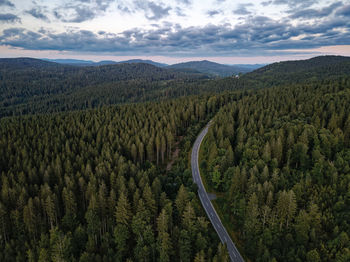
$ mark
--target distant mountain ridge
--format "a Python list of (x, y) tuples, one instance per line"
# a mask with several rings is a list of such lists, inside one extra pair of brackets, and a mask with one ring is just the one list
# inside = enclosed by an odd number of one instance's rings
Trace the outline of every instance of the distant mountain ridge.
[(10, 69), (29, 68), (27, 67), (35, 68), (48, 68), (59, 67), (63, 66), (58, 63), (34, 58), (24, 57), (20, 57), (18, 58), (0, 58), (0, 67), (8, 67), (6, 68)]
[(177, 72), (175, 70), (167, 69), (144, 63), (123, 63), (110, 65), (90, 66), (78, 66), (63, 64), (31, 58), (0, 58), (0, 118), (4, 116), (34, 113), (44, 113), (69, 110), (83, 109), (89, 107), (95, 107), (101, 104), (113, 104), (129, 102), (136, 102), (150, 100), (154, 97), (176, 96), (165, 92), (169, 85), (175, 85), (198, 79), (209, 79), (205, 74)]
[[(57, 74), (66, 73), (65, 77), (78, 77), (75, 75), (78, 71), (79, 74), (84, 73), (85, 75), (85, 79), (94, 75), (104, 82), (107, 81), (119, 81), (141, 79), (150, 79), (161, 80), (174, 79), (178, 77), (182, 78), (187, 75), (183, 73), (178, 73), (173, 70), (163, 68), (147, 63), (120, 62), (120, 63), (102, 65), (109, 61), (101, 61), (100, 69), (92, 67), (77, 67), (65, 64), (32, 58), (22, 57), (24, 58), (0, 58), (0, 71), (5, 79), (15, 74), (19, 74), (20, 72), (24, 72), (30, 76), (32, 69), (41, 69), (41, 75), (38, 75), (38, 81), (47, 74), (48, 77), (53, 78)], [(74, 63), (79, 63), (79, 61), (74, 61)]]
[(200, 73), (205, 74), (211, 76), (216, 76), (225, 77), (235, 75), (241, 73), (247, 73), (252, 71), (265, 65), (266, 64), (251, 64), (229, 65), (221, 64), (206, 60), (200, 61), (193, 61), (169, 65), (164, 63), (161, 63), (150, 60), (137, 59), (133, 59), (122, 61), (117, 61), (107, 60), (96, 62), (89, 60), (67, 59), (43, 59), (44, 61), (48, 61), (66, 65), (79, 66), (95, 66), (108, 65), (128, 63), (141, 63), (150, 64), (161, 68), (165, 68), (175, 70), (176, 72), (191, 73)]
[(41, 60), (45, 61), (52, 62), (60, 64), (69, 65), (82, 65), (82, 66), (86, 65), (86, 66), (90, 65), (95, 64), (95, 62), (90, 60), (86, 60), (70, 59), (47, 59), (45, 58)]
[(241, 68), (245, 68), (249, 70), (255, 70), (263, 67), (269, 64), (267, 63), (263, 64), (226, 64), (229, 66), (233, 66)]
[(179, 70), (180, 69), (193, 69), (206, 74), (224, 77), (235, 75), (241, 73), (246, 73), (252, 71), (253, 69), (246, 67), (241, 67), (233, 65), (226, 65), (213, 62), (206, 60), (202, 60), (204, 61), (193, 61), (182, 63), (180, 63), (168, 66), (167, 68), (175, 69)]
[(168, 64), (156, 62), (151, 60), (135, 59), (130, 59), (132, 60), (128, 60), (117, 62), (118, 64), (123, 63), (142, 63), (149, 64), (159, 67), (167, 67), (168, 65)]
[(42, 59), (45, 61), (53, 62), (61, 64), (69, 65), (82, 66), (92, 66), (111, 65), (115, 64), (132, 63), (141, 63), (150, 64), (159, 67), (164, 67), (168, 66), (167, 64), (155, 62), (151, 60), (135, 59), (128, 60), (122, 61), (103, 60), (98, 62), (96, 62), (89, 60), (69, 59)]
[(0, 59), (0, 118), (4, 116), (37, 113), (45, 113), (89, 108), (104, 105), (132, 102), (149, 101), (153, 99), (169, 98), (193, 94), (216, 93), (241, 89), (256, 89), (276, 86), (318, 82), (329, 79), (341, 79), (350, 77), (350, 57), (326, 56), (304, 60), (275, 63), (245, 74), (238, 78), (229, 77), (218, 79), (211, 79), (203, 73), (199, 73), (202, 64), (212, 66), (222, 65), (207, 61), (201, 61), (194, 63), (197, 67), (185, 69), (178, 65), (163, 68), (145, 63), (122, 63), (110, 65), (90, 66), (76, 66), (29, 58), (8, 58)]

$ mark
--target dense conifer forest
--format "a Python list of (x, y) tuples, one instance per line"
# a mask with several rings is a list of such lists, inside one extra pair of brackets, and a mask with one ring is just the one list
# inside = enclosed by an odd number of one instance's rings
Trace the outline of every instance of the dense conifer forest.
[(346, 77), (333, 81), (323, 81), (316, 84), (305, 84), (277, 87), (250, 93), (240, 100), (224, 106), (214, 118), (214, 123), (207, 136), (203, 148), (203, 158), (200, 164), (206, 175), (206, 179), (212, 189), (223, 194), (217, 201), (223, 212), (243, 241), (246, 254), (255, 261), (349, 261), (350, 257), (349, 225), (350, 217), (350, 78)]
[[(228, 258), (225, 249), (221, 246), (202, 209), (196, 196), (187, 162), (188, 155), (192, 142), (200, 128), (227, 99), (226, 97), (210, 97), (188, 98), (168, 102), (121, 106), (78, 112), (36, 116), (4, 118), (0, 121), (0, 171), (1, 175), (0, 216), (0, 261), (177, 261), (201, 261), (205, 258), (214, 261), (224, 261)], [(166, 171), (163, 166), (170, 157), (176, 146), (181, 148), (182, 155), (170, 171)]]
[[(185, 73), (159, 68), (153, 65), (140, 63), (136, 64), (124, 64), (83, 67), (63, 65), (31, 58), (20, 58), (16, 59), (0, 59), (0, 117), (4, 116), (43, 113), (48, 113), (89, 108), (95, 108), (100, 106), (120, 103), (156, 100), (162, 97), (168, 98), (181, 95), (181, 90), (177, 90), (176, 94), (172, 95), (164, 91), (170, 85), (176, 87), (202, 79), (208, 79), (208, 77), (202, 74)], [(191, 93), (186, 93), (182, 90), (182, 95)]]
[(0, 117), (18, 115), (60, 112), (100, 107), (106, 105), (152, 101), (158, 101), (190, 95), (211, 94), (219, 93), (224, 91), (245, 90), (265, 88), (287, 84), (309, 83), (332, 78), (337, 78), (350, 75), (350, 59), (346, 57), (330, 56), (325, 56), (306, 60), (275, 63), (246, 74), (238, 78), (230, 77), (219, 79), (212, 79), (208, 76), (190, 71), (185, 72), (161, 68), (148, 64), (124, 64), (84, 67), (64, 65), (30, 58), (0, 59)]
[(244, 75), (244, 86), (248, 87), (263, 88), (268, 88), (274, 86), (308, 83), (316, 83), (322, 80), (331, 80), (329, 79), (337, 80), (338, 78), (345, 77), (350, 75), (350, 57), (334, 56), (321, 56), (306, 60), (302, 60), (281, 62), (274, 63), (258, 69), (248, 74)]
[(348, 58), (330, 56), (295, 62), (276, 63), (239, 77), (215, 79), (193, 72), (178, 72), (144, 64), (130, 64), (88, 67), (67, 66), (33, 59), (0, 60), (0, 261), (217, 261), (229, 261), (228, 254), (209, 221), (197, 196), (197, 188), (192, 179), (189, 160), (192, 144), (201, 129), (213, 118), (213, 123), (202, 145), (200, 167), (208, 188), (217, 193), (216, 207), (220, 208), (223, 220), (242, 245), (243, 256), (251, 261), (350, 261), (350, 64)]

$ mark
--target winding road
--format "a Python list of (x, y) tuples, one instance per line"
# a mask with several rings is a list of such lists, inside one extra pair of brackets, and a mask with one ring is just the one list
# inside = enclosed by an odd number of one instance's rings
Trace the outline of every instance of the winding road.
[(198, 192), (200, 200), (208, 216), (222, 243), (226, 243), (228, 252), (230, 257), (231, 261), (238, 262), (242, 262), (244, 261), (242, 257), (237, 249), (223, 225), (211, 202), (205, 189), (201, 178), (199, 169), (198, 160), (199, 149), (202, 141), (208, 131), (211, 121), (207, 125), (201, 132), (198, 136), (192, 148), (191, 161), (192, 174), (194, 182), (198, 185)]

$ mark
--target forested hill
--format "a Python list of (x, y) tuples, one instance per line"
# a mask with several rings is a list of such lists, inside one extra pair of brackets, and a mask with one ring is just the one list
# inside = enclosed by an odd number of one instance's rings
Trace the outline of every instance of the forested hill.
[(256, 89), (281, 85), (320, 82), (329, 78), (341, 78), (350, 74), (350, 57), (326, 56), (307, 60), (282, 62), (269, 65), (237, 78), (230, 77), (218, 79), (210, 79), (205, 75), (193, 69), (189, 70), (160, 68), (149, 64), (137, 63), (130, 63), (111, 65), (82, 67), (65, 65), (30, 58), (0, 59), (0, 117), (14, 115), (57, 112), (99, 107), (105, 105), (145, 101), (153, 101), (195, 94), (212, 93), (242, 89)]
[(168, 65), (166, 64), (160, 63), (152, 61), (153, 60), (134, 59), (116, 62), (117, 61), (108, 60), (104, 60), (97, 62), (96, 62), (89, 60), (66, 59), (65, 59), (44, 59), (44, 60), (61, 64), (79, 66), (94, 66), (109, 65), (127, 63), (141, 63), (150, 64), (159, 67), (164, 67)]
[[(186, 81), (192, 81), (196, 79), (203, 79), (208, 78), (201, 74), (193, 74), (174, 71), (157, 67), (149, 64), (139, 63), (130, 63), (89, 67), (78, 67), (60, 64), (29, 58), (19, 58), (15, 59), (0, 59), (0, 117), (8, 115), (58, 111), (78, 109), (83, 109), (87, 107), (95, 107), (99, 105), (120, 103), (127, 102), (136, 102), (142, 100), (147, 100), (146, 96), (150, 96), (158, 90), (164, 89), (165, 85), (173, 81), (182, 83)], [(153, 95), (157, 98), (157, 93)]]
[(44, 69), (63, 68), (63, 66), (57, 63), (38, 59), (25, 57), (22, 57), (18, 58), (0, 58), (0, 67), (1, 71), (8, 69), (9, 70), (19, 70), (24, 69), (28, 70), (28, 68), (39, 69), (41, 68)]
[[(188, 261), (228, 262), (229, 257), (204, 212), (192, 180), (188, 159), (193, 141), (203, 126), (212, 118), (213, 123), (201, 147), (200, 167), (207, 186), (217, 192), (216, 207), (228, 231), (234, 233), (246, 261), (308, 261), (341, 262), (350, 261), (350, 193), (350, 79), (348, 58), (334, 57), (322, 57), (304, 61), (278, 63), (238, 78), (208, 79), (202, 75), (181, 73), (144, 64), (128, 64), (92, 67), (66, 66), (28, 58), (0, 60), (0, 182), (0, 261), (164, 261)], [(109, 106), (104, 105), (157, 99), (153, 102)], [(172, 98), (179, 96), (187, 97), (158, 101), (160, 97)], [(31, 113), (35, 115), (10, 116)]]
[(226, 77), (241, 73), (245, 73), (251, 71), (249, 68), (245, 67), (241, 67), (225, 65), (205, 60), (203, 61), (194, 61), (176, 64), (167, 67), (167, 68), (178, 69), (176, 70), (183, 69), (181, 70), (188, 69), (196, 70), (198, 71), (207, 74)]
[(245, 254), (254, 261), (332, 261), (337, 262), (350, 261), (350, 210), (350, 175), (350, 77), (338, 81), (329, 80), (322, 83), (294, 84), (258, 90), (249, 93), (240, 100), (223, 107), (216, 116), (203, 144), (201, 168), (205, 175), (207, 185), (220, 196), (216, 201), (227, 223), (244, 242)]
[(336, 78), (350, 75), (350, 57), (338, 56), (321, 56), (305, 60), (289, 61), (274, 63), (263, 67), (246, 74), (242, 78), (247, 82), (249, 86), (261, 87), (278, 86), (276, 85), (286, 84), (308, 82), (317, 81), (329, 78)]
[[(254, 71), (254, 73), (265, 73), (271, 71), (281, 73), (285, 73), (298, 72), (308, 70), (316, 70), (320, 68), (325, 69), (323, 68), (328, 68), (332, 69), (334, 65), (338, 65), (344, 63), (350, 63), (350, 57), (338, 56), (319, 56), (306, 60), (300, 60), (280, 62), (275, 63), (265, 66)], [(332, 73), (335, 70), (331, 70)]]
[[(19, 75), (31, 76), (36, 81), (40, 80), (44, 77), (49, 77), (53, 79), (58, 75), (65, 78), (67, 80), (77, 79), (80, 81), (86, 80), (98, 82), (109, 81), (115, 81), (137, 79), (162, 80), (167, 79), (188, 78), (189, 74), (179, 72), (175, 72), (172, 70), (163, 69), (153, 65), (145, 63), (124, 63), (112, 65), (103, 65), (96, 67), (78, 67), (51, 62), (38, 59), (28, 58), (7, 58), (5, 59), (0, 59), (0, 71), (2, 80), (19, 80), (17, 79), (13, 79), (14, 76)], [(61, 75), (64, 71), (65, 75)], [(41, 71), (35, 71), (39, 69)], [(39, 73), (42, 75), (37, 75)]]
[(164, 67), (168, 66), (167, 64), (155, 62), (151, 60), (136, 59), (133, 59), (129, 60), (121, 61), (117, 62), (118, 64), (125, 63), (144, 63), (153, 65), (159, 67)]

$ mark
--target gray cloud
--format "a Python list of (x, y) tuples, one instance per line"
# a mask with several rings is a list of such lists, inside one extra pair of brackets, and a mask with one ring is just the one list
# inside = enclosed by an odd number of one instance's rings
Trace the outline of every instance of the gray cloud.
[(198, 56), (204, 55), (209, 56), (280, 54), (289, 49), (305, 49), (331, 45), (350, 45), (350, 21), (345, 17), (335, 17), (327, 19), (317, 24), (303, 23), (296, 25), (291, 24), (288, 20), (274, 20), (264, 16), (248, 17), (241, 23), (235, 26), (227, 23), (222, 25), (207, 25), (203, 27), (182, 27), (178, 24), (162, 23), (150, 30), (138, 28), (127, 30), (119, 34), (114, 34), (101, 31), (97, 34), (87, 30), (72, 30), (65, 33), (55, 33), (43, 30), (35, 32), (19, 28), (6, 29), (0, 37), (0, 45), (6, 45), (33, 50), (61, 50), (83, 52), (108, 53), (128, 55), (147, 54), (151, 55)]
[(171, 9), (172, 8), (168, 6), (164, 6), (164, 4), (156, 4), (156, 3), (152, 1), (136, 0), (134, 2), (136, 8), (145, 12), (145, 17), (150, 20), (159, 20), (163, 18), (168, 16)]
[(80, 2), (88, 5), (94, 8), (95, 9), (105, 11), (111, 4), (112, 3), (116, 1), (114, 0), (78, 0), (70, 2), (73, 4), (76, 2)]
[(36, 18), (39, 19), (49, 22), (49, 20), (47, 16), (45, 15), (42, 7), (36, 6), (38, 7), (35, 7), (27, 11), (26, 12), (26, 13), (31, 15)]
[[(166, 5), (162, 2), (158, 4), (153, 1), (145, 0), (133, 0), (132, 4), (127, 6), (125, 3), (121, 3), (116, 7), (122, 12), (131, 14), (136, 12), (139, 11), (143, 12), (146, 18), (150, 20), (154, 20), (156, 21), (166, 17), (170, 15), (169, 11), (173, 9), (171, 7)], [(183, 8), (177, 7), (174, 10), (177, 15), (180, 16), (185, 16)], [(177, 0), (179, 1), (186, 4), (190, 4), (190, 1), (185, 0), (185, 1), (181, 0)]]
[(169, 15), (169, 10), (171, 10), (171, 8), (169, 7), (163, 7), (153, 2), (149, 2), (148, 5), (149, 10), (153, 13), (149, 16), (146, 15), (147, 18), (151, 20), (158, 20)]
[(335, 13), (338, 15), (350, 17), (350, 4), (348, 5), (346, 5), (344, 6)]
[(211, 17), (212, 17), (221, 13), (223, 13), (219, 10), (209, 10), (208, 12), (207, 10), (207, 15)]
[(315, 18), (319, 18), (326, 17), (333, 13), (337, 8), (343, 5), (342, 2), (336, 2), (327, 7), (325, 7), (321, 9), (305, 9), (298, 11), (295, 12), (289, 17), (294, 19), (303, 18), (310, 19)]
[(129, 13), (129, 14), (134, 12), (128, 7), (121, 4), (119, 4), (118, 6), (117, 4), (117, 9), (123, 12), (124, 13)]
[(261, 3), (263, 6), (267, 6), (272, 4), (272, 1), (265, 1)]
[(106, 11), (106, 9), (116, 0), (95, 0), (95, 7), (100, 10), (105, 11)]
[(178, 7), (176, 7), (175, 10), (176, 15), (178, 16), (182, 16), (182, 17), (186, 16), (186, 15), (183, 9)]
[(87, 6), (83, 5), (77, 5), (73, 6), (67, 6), (59, 8), (57, 8), (54, 12), (55, 17), (60, 20), (64, 22), (68, 22), (79, 23), (90, 20), (94, 19), (97, 15), (96, 11)]
[(80, 23), (86, 21), (91, 20), (98, 16), (103, 14), (111, 4), (115, 0), (78, 0), (79, 4), (75, 1), (61, 6), (53, 10), (53, 13), (55, 17), (63, 22), (67, 22)]
[(188, 5), (192, 4), (192, 1), (190, 0), (176, 0), (177, 2), (183, 4)]
[(0, 6), (5, 6), (14, 7), (15, 5), (11, 2), (8, 0), (0, 0)]
[(100, 38), (92, 32), (86, 30), (72, 31), (56, 34), (48, 32), (38, 33), (23, 29), (24, 28), (11, 28), (3, 31), (3, 34), (0, 38), (0, 44), (7, 43), (14, 47), (22, 47), (31, 50), (61, 50), (59, 51), (68, 50), (92, 51), (101, 52), (115, 50), (125, 51), (130, 49), (128, 46), (128, 41), (123, 37), (114, 36), (109, 38)]
[(17, 16), (13, 14), (7, 13), (0, 13), (0, 22), (9, 23), (21, 22), (21, 19)]
[(267, 6), (272, 4), (277, 5), (287, 5), (291, 8), (305, 8), (309, 7), (318, 2), (318, 0), (272, 0), (263, 2), (262, 3), (263, 6)]
[(237, 8), (237, 9), (234, 10), (233, 13), (239, 15), (247, 15), (252, 13), (246, 9), (248, 8), (246, 7), (252, 6), (254, 5), (250, 3), (248, 4), (239, 4)]

